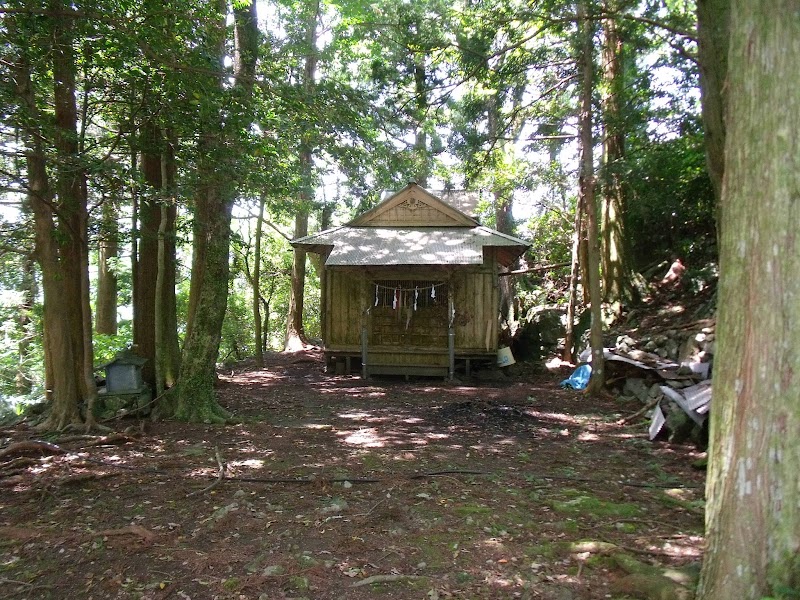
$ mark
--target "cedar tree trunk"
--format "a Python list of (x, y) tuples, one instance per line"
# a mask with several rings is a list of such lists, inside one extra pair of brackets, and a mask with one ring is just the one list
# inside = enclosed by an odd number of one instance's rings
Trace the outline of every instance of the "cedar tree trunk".
[(625, 154), (625, 135), (622, 111), (623, 95), (625, 91), (623, 56), (623, 41), (620, 34), (616, 13), (618, 9), (617, 2), (611, 0), (606, 3), (606, 10), (612, 15), (603, 19), (604, 42), (603, 47), (603, 73), (606, 91), (603, 98), (604, 153), (603, 175), (604, 179), (602, 202), (602, 252), (603, 300), (610, 304), (615, 314), (620, 315), (623, 306), (631, 300), (630, 278), (625, 253), (624, 217), (625, 213), (625, 200), (621, 169)]
[[(294, 248), (291, 284), (288, 312), (285, 351), (300, 351), (307, 343), (303, 322), (305, 281), (306, 277), (306, 254), (305, 250)], [(309, 208), (314, 196), (312, 181), (313, 177), (313, 133), (311, 124), (307, 124), (300, 145), (299, 159), (302, 188), (300, 192), (299, 207), (295, 219), (294, 239), (308, 235)], [(315, 93), (316, 87), (315, 77), (319, 58), (317, 47), (318, 30), (317, 26), (320, 13), (320, 0), (315, 0), (310, 7), (306, 22), (306, 53), (303, 78), (304, 93), (307, 101), (311, 101)]]
[(736, 0), (732, 3), (730, 49), (728, 57), (728, 116), (722, 206), (718, 333), (710, 439), (706, 524), (707, 546), (698, 598), (702, 600), (758, 600), (765, 597), (794, 598), (800, 588), (800, 392), (800, 158), (800, 18), (795, 0), (771, 0), (758, 3)]
[(115, 335), (117, 331), (118, 284), (116, 273), (116, 261), (118, 257), (118, 240), (119, 230), (117, 220), (118, 216), (115, 203), (111, 198), (106, 198), (102, 206), (102, 217), (100, 225), (100, 237), (98, 253), (98, 268), (96, 302), (95, 329), (99, 333), (110, 335)]
[(595, 198), (595, 180), (593, 158), (592, 110), (593, 74), (593, 25), (588, 10), (591, 6), (589, 0), (583, 0), (577, 8), (582, 32), (581, 66), (582, 76), (580, 128), (581, 136), (581, 158), (579, 190), (580, 198), (587, 221), (587, 269), (591, 316), (590, 342), (592, 357), (592, 375), (586, 391), (589, 395), (602, 391), (605, 380), (604, 358), (603, 354), (600, 270), (599, 235), (597, 208)]

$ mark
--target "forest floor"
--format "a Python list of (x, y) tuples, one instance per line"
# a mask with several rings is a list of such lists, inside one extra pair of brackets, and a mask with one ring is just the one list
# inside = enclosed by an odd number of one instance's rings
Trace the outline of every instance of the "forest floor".
[[(0, 598), (278, 599), (283, 598), (338, 599), (536, 598), (564, 600), (647, 597), (685, 598), (688, 590), (669, 582), (696, 571), (702, 551), (704, 473), (690, 467), (699, 455), (693, 447), (648, 442), (645, 422), (618, 423), (642, 406), (606, 398), (592, 399), (557, 385), (571, 370), (550, 371), (524, 364), (510, 377), (496, 371), (493, 377), (457, 382), (325, 375), (318, 351), (268, 355), (264, 370), (245, 363), (220, 374), (219, 397), (239, 423), (226, 426), (145, 422), (141, 430), (132, 420), (112, 424), (121, 432), (103, 437), (66, 436), (47, 438), (55, 447), (31, 444), (32, 456), (0, 454)], [(0, 430), (0, 446), (45, 439), (23, 425)], [(226, 464), (223, 479), (207, 490), (219, 477), (219, 459)], [(664, 583), (669, 591), (641, 591)], [(132, 422), (136, 432), (121, 433)]]

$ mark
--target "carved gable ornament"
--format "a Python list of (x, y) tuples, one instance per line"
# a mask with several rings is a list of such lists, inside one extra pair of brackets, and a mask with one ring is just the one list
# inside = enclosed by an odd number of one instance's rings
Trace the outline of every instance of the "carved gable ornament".
[(421, 200), (415, 196), (411, 196), (398, 205), (398, 207), (409, 211), (413, 212), (421, 208), (429, 208), (429, 205)]

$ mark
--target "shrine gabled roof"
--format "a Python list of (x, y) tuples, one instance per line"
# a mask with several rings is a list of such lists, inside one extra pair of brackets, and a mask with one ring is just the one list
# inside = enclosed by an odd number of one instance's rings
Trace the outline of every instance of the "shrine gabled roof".
[(376, 206), (358, 216), (347, 224), (351, 226), (376, 227), (417, 227), (424, 226), (447, 227), (469, 227), (479, 225), (475, 219), (415, 183), (411, 183), (403, 189), (385, 198)]
[(345, 226), (331, 229), (292, 241), (292, 246), (327, 255), (326, 266), (390, 266), (413, 265), (481, 265), (484, 259), (484, 247), (499, 247), (503, 249), (504, 263), (509, 263), (522, 254), (530, 245), (523, 240), (504, 234), (483, 226), (471, 227), (373, 227)]
[(485, 248), (499, 248), (498, 259), (501, 264), (508, 265), (521, 255), (530, 245), (525, 241), (480, 225), (475, 219), (447, 203), (415, 183), (411, 183), (402, 190), (387, 197), (375, 207), (363, 213), (345, 225), (291, 241), (292, 246), (314, 252), (326, 257), (326, 266), (466, 265), (483, 265)]

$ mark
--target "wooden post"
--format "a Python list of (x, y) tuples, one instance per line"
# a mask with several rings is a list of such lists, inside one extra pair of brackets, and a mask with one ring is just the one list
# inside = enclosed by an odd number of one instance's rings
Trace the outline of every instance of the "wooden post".
[(362, 354), (362, 378), (367, 379), (368, 377), (368, 345), (367, 340), (368, 338), (367, 325), (365, 321), (362, 325), (361, 338)]
[(454, 357), (455, 345), (454, 318), (454, 304), (452, 286), (448, 285), (449, 302), (448, 329), (448, 354), (449, 362), (448, 375), (450, 380), (454, 379), (455, 355)]
[(452, 324), (449, 329), (448, 336), (449, 367), (448, 371), (449, 379), (454, 379), (454, 368), (455, 364), (454, 349), (454, 345), (455, 333)]

